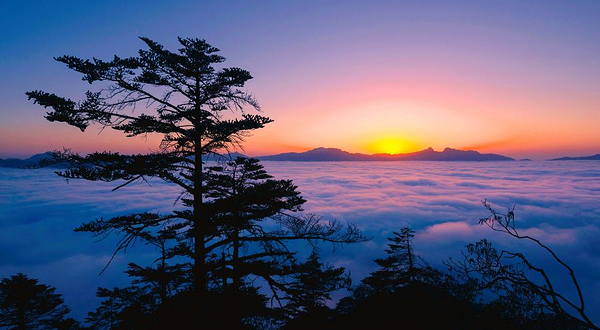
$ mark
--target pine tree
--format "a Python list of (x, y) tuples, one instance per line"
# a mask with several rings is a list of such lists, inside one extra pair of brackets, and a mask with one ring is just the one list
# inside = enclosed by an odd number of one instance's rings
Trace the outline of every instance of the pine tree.
[(375, 259), (375, 261), (380, 268), (368, 277), (364, 279), (363, 283), (366, 284), (375, 290), (382, 290), (386, 292), (392, 292), (398, 288), (403, 286), (414, 280), (420, 266), (416, 264), (419, 258), (415, 255), (412, 240), (414, 236), (414, 230), (404, 226), (399, 232), (393, 232), (394, 236), (388, 238), (389, 243), (388, 248), (384, 251), (388, 254), (386, 258)]
[(154, 324), (154, 320), (152, 316), (157, 302), (154, 295), (151, 294), (148, 287), (132, 286), (124, 288), (115, 288), (111, 289), (103, 288), (98, 288), (97, 293), (97, 297), (104, 299), (96, 310), (92, 312), (88, 312), (85, 322), (89, 324), (92, 329), (97, 330), (124, 329), (149, 329)]
[[(302, 205), (305, 201), (296, 189), (291, 180), (275, 180), (264, 169), (257, 159), (239, 157), (220, 166), (208, 167), (206, 188), (209, 201), (206, 206), (208, 216), (217, 227), (216, 232), (223, 233), (223, 237), (207, 248), (212, 252), (221, 251), (221, 259), (217, 253), (216, 266), (224, 276), (230, 278), (232, 282), (229, 286), (234, 293), (242, 286), (242, 278), (252, 273), (254, 265), (266, 259), (276, 258), (278, 264), (283, 264), (285, 258), (293, 257), (293, 253), (273, 245), (273, 241), (278, 241), (280, 246), (284, 240), (301, 238), (290, 234), (281, 232), (274, 233), (265, 228), (263, 223), (273, 216), (282, 216), (283, 212), (293, 212), (300, 211)], [(259, 276), (268, 277), (269, 273), (262, 272)]]
[(330, 310), (326, 305), (327, 301), (331, 300), (330, 293), (344, 288), (349, 289), (351, 285), (351, 279), (345, 272), (344, 267), (335, 267), (322, 263), (319, 256), (316, 251), (313, 251), (306, 261), (298, 265), (293, 276), (293, 283), (286, 298), (288, 302), (285, 307), (289, 314), (297, 318), (303, 316), (318, 319)]
[[(168, 51), (161, 45), (147, 38), (140, 38), (149, 49), (139, 51), (138, 57), (121, 58), (116, 55), (112, 61), (85, 60), (72, 56), (63, 56), (55, 59), (83, 75), (83, 79), (89, 83), (104, 82), (109, 85), (96, 92), (88, 91), (84, 100), (79, 102), (41, 91), (27, 92), (28, 97), (44, 107), (53, 109), (45, 116), (50, 121), (65, 122), (84, 131), (90, 124), (98, 124), (122, 131), (129, 136), (157, 133), (163, 135), (160, 152), (147, 154), (125, 155), (109, 152), (95, 152), (84, 157), (68, 152), (55, 154), (55, 159), (72, 163), (72, 168), (61, 173), (65, 178), (79, 178), (94, 181), (124, 181), (117, 189), (136, 181), (156, 177), (177, 185), (183, 188), (184, 204), (188, 209), (167, 214), (144, 214), (131, 215), (124, 226), (131, 226), (134, 231), (141, 231), (167, 225), (175, 221), (177, 226), (188, 229), (188, 235), (194, 241), (189, 247), (194, 263), (194, 283), (197, 294), (197, 301), (201, 311), (206, 311), (206, 279), (207, 273), (205, 245), (209, 234), (202, 210), (203, 202), (203, 167), (202, 156), (218, 152), (240, 142), (247, 132), (261, 127), (272, 120), (263, 116), (243, 113), (244, 105), (258, 109), (258, 105), (253, 97), (241, 89), (252, 76), (247, 71), (237, 68), (216, 69), (215, 65), (223, 62), (225, 58), (217, 54), (219, 50), (200, 39), (178, 39), (181, 47), (177, 52)], [(242, 112), (242, 118), (226, 119), (224, 113), (237, 110)], [(145, 104), (148, 113), (131, 114), (131, 109)], [(136, 232), (129, 232), (135, 238)]]
[[(200, 311), (198, 321), (208, 318), (210, 279), (227, 266), (235, 270), (233, 278), (238, 288), (243, 274), (261, 273), (272, 288), (279, 286), (268, 273), (273, 269), (273, 262), (252, 257), (252, 270), (241, 271), (239, 246), (251, 242), (261, 243), (263, 249), (276, 248), (266, 252), (276, 256), (283, 247), (278, 245), (289, 239), (317, 239), (340, 243), (356, 242), (364, 239), (354, 226), (344, 228), (336, 222), (324, 223), (317, 218), (278, 215), (283, 210), (296, 211), (301, 200), (291, 182), (267, 180), (260, 185), (250, 185), (253, 193), (244, 193), (243, 198), (226, 196), (227, 192), (213, 189), (218, 186), (228, 189), (226, 177), (214, 169), (205, 168), (203, 157), (226, 154), (238, 146), (251, 131), (261, 128), (272, 120), (264, 116), (247, 113), (248, 109), (260, 110), (257, 101), (242, 88), (251, 77), (248, 71), (237, 68), (224, 68), (219, 65), (226, 59), (218, 54), (219, 50), (201, 39), (177, 38), (181, 47), (174, 52), (147, 38), (139, 38), (148, 46), (133, 57), (123, 58), (116, 56), (110, 61), (81, 59), (73, 56), (63, 56), (55, 59), (81, 75), (89, 84), (98, 83), (103, 87), (96, 91), (88, 91), (84, 100), (78, 102), (43, 91), (27, 92), (28, 97), (48, 110), (46, 120), (66, 123), (84, 130), (94, 124), (121, 131), (131, 137), (157, 133), (163, 137), (159, 151), (147, 154), (124, 155), (116, 152), (96, 152), (83, 156), (68, 150), (54, 153), (54, 161), (70, 163), (70, 168), (57, 174), (66, 178), (120, 183), (113, 189), (121, 189), (132, 183), (157, 178), (180, 187), (182, 207), (165, 214), (145, 212), (92, 221), (77, 228), (101, 237), (114, 233), (122, 236), (115, 252), (124, 251), (139, 239), (154, 244), (161, 231), (175, 234), (162, 246), (169, 260), (191, 259), (194, 295), (193, 306)], [(277, 215), (282, 231), (269, 233), (267, 238), (258, 236), (241, 238), (240, 233), (250, 223), (259, 234), (261, 227), (245, 218), (241, 209), (256, 206), (250, 218), (259, 219)], [(230, 245), (234, 254), (225, 258), (215, 252)], [(224, 211), (213, 210), (222, 199), (233, 209)]]
[(337, 222), (323, 222), (321, 218), (313, 215), (303, 216), (294, 215), (305, 202), (290, 180), (275, 180), (267, 173), (257, 159), (239, 157), (229, 162), (208, 168), (207, 196), (210, 201), (206, 205), (208, 216), (214, 224), (221, 227), (217, 232), (223, 233), (223, 237), (207, 247), (214, 256), (214, 276), (213, 285), (220, 288), (225, 295), (231, 297), (228, 312), (232, 319), (241, 319), (239, 312), (249, 308), (239, 304), (247, 299), (251, 285), (247, 278), (258, 279), (269, 288), (274, 299), (282, 305), (282, 297), (294, 289), (294, 279), (304, 268), (296, 265), (295, 252), (287, 248), (288, 241), (303, 240), (311, 242), (326, 241), (336, 244), (356, 242), (364, 239), (360, 233), (352, 226), (345, 229)]
[(16, 329), (20, 330), (31, 329), (63, 329), (76, 328), (77, 324), (73, 320), (65, 318), (70, 310), (65, 304), (60, 294), (55, 293), (56, 289), (51, 286), (40, 284), (37, 279), (33, 279), (22, 273), (3, 278), (0, 282), (0, 327), (10, 329)]

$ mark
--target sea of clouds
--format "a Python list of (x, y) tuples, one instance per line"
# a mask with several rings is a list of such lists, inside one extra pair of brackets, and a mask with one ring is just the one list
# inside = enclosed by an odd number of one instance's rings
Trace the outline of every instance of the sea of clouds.
[[(600, 315), (600, 185), (600, 162), (586, 161), (534, 162), (264, 162), (269, 173), (280, 179), (292, 179), (307, 200), (303, 210), (331, 219), (357, 224), (372, 240), (335, 249), (325, 244), (319, 247), (327, 263), (346, 267), (351, 273), (355, 284), (375, 268), (374, 258), (383, 256), (387, 236), (405, 226), (409, 226), (416, 230), (415, 245), (417, 253), (432, 265), (444, 269), (442, 261), (452, 257), (457, 258), (466, 244), (486, 238), (503, 248), (524, 253), (538, 265), (549, 269), (557, 287), (569, 297), (575, 293), (568, 280), (568, 274), (560, 269), (547, 253), (534, 245), (494, 232), (477, 221), (489, 215), (480, 200), (487, 198), (499, 212), (515, 205), (516, 223), (521, 232), (536, 237), (548, 245), (573, 268), (584, 289), (590, 315)], [(118, 256), (105, 273), (98, 275), (113, 253), (115, 238), (99, 241), (89, 234), (72, 232), (74, 227), (99, 217), (105, 218), (140, 211), (169, 212), (179, 193), (179, 188), (157, 181), (133, 185), (115, 192), (110, 191), (117, 184), (71, 180), (66, 182), (48, 169), (30, 170), (0, 168), (0, 276), (7, 276), (20, 271), (56, 287), (73, 309), (73, 316), (81, 319), (99, 303), (94, 297), (96, 287), (125, 286), (130, 281), (123, 273), (128, 262), (150, 263), (157, 255), (150, 247), (140, 245)], [(306, 255), (309, 246), (299, 244), (300, 256)]]

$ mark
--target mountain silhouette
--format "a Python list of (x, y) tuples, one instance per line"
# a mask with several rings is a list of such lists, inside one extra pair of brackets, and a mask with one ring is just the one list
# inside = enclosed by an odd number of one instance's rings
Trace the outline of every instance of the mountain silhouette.
[[(420, 151), (402, 154), (371, 154), (352, 153), (336, 148), (330, 148), (321, 147), (303, 152), (290, 152), (272, 155), (254, 157), (261, 160), (268, 161), (514, 161), (515, 159), (505, 156), (491, 153), (483, 154), (473, 150), (461, 150), (450, 148), (446, 148), (442, 151), (436, 151), (430, 147)], [(0, 167), (15, 168), (28, 168), (36, 165), (39, 161), (50, 158), (51, 152), (37, 154), (25, 159), (12, 158), (0, 159)], [(206, 161), (227, 161), (235, 159), (237, 157), (249, 157), (237, 152), (233, 152), (223, 156), (207, 155), (202, 158)], [(550, 159), (552, 161), (577, 160), (600, 160), (600, 154), (578, 157), (565, 157)], [(65, 168), (66, 164), (55, 164), (48, 166), (55, 168)], [(520, 159), (523, 161), (528, 161), (531, 159)]]
[(565, 157), (550, 159), (553, 161), (573, 160), (600, 160), (600, 154), (594, 154), (596, 155), (577, 157)]
[(291, 152), (274, 155), (255, 157), (261, 160), (268, 161), (511, 161), (515, 159), (497, 154), (482, 154), (476, 151), (470, 150), (466, 151), (457, 149), (447, 148), (440, 152), (435, 150), (431, 147), (420, 151), (410, 153), (390, 155), (392, 154), (374, 154), (370, 155), (358, 153), (350, 153), (337, 148), (328, 148), (320, 147), (304, 152)]
[[(0, 159), (0, 167), (17, 168), (25, 168), (32, 167), (36, 165), (43, 160), (50, 159), (52, 153), (48, 151), (48, 152), (37, 154), (25, 159), (11, 158), (4, 159)], [(48, 167), (58, 167), (60, 168), (66, 166), (63, 164), (54, 164)]]
[[(34, 167), (39, 164), (39, 162), (43, 160), (47, 160), (51, 159), (52, 152), (48, 151), (48, 152), (37, 154), (25, 159), (11, 158), (4, 159), (0, 159), (0, 167), (11, 168), (30, 168)], [(231, 152), (233, 153), (222, 155), (216, 155), (212, 154), (203, 156), (203, 161), (229, 161), (233, 160), (238, 157), (242, 157), (249, 158), (241, 153), (235, 152)], [(53, 168), (67, 168), (68, 164), (64, 163), (50, 164), (48, 167)]]

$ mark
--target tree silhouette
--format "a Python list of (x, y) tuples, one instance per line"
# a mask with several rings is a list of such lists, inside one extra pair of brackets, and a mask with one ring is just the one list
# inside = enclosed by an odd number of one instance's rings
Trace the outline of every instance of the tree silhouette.
[(9, 277), (2, 278), (0, 282), (0, 327), (22, 330), (29, 329), (75, 329), (78, 323), (64, 317), (69, 313), (70, 309), (66, 306), (60, 294), (55, 293), (55, 288), (39, 283), (37, 279), (33, 279), (22, 273), (18, 273)]
[(224, 276), (231, 278), (231, 283), (225, 285), (236, 291), (241, 284), (242, 278), (251, 274), (261, 277), (277, 289), (283, 285), (277, 282), (274, 276), (287, 272), (284, 265), (288, 265), (287, 271), (297, 271), (290, 268), (296, 253), (286, 248), (286, 242), (300, 240), (312, 242), (320, 240), (338, 244), (357, 242), (365, 239), (357, 228), (351, 225), (345, 228), (335, 221), (324, 222), (321, 218), (315, 215), (297, 216), (292, 214), (300, 209), (305, 202), (290, 180), (275, 180), (267, 173), (257, 159), (239, 157), (221, 166), (213, 166), (208, 168), (207, 196), (211, 199), (205, 207), (216, 228), (215, 232), (224, 233), (223, 237), (206, 248), (212, 252), (221, 251), (216, 256), (215, 262), (221, 275), (216, 278), (217, 283)]
[(428, 265), (425, 261), (415, 254), (413, 244), (414, 230), (404, 226), (399, 232), (393, 232), (393, 236), (388, 238), (388, 249), (384, 250), (387, 254), (386, 258), (375, 259), (375, 263), (379, 266), (379, 269), (372, 273), (361, 282), (367, 287), (359, 288), (359, 291), (364, 289), (374, 291), (393, 292), (398, 289), (415, 281), (430, 282), (434, 281), (438, 282), (442, 281), (442, 274)]
[[(268, 218), (286, 211), (295, 212), (301, 210), (301, 206), (305, 201), (290, 180), (274, 180), (264, 169), (257, 159), (250, 159), (239, 157), (234, 160), (226, 163), (221, 166), (209, 166), (207, 173), (206, 196), (210, 199), (206, 206), (208, 217), (214, 228), (214, 232), (223, 236), (206, 248), (211, 252), (219, 251), (214, 262), (217, 276), (215, 280), (223, 285), (225, 290), (230, 290), (233, 294), (241, 288), (243, 278), (254, 271), (252, 266), (257, 264), (266, 265), (265, 258), (277, 258), (278, 263), (284, 264), (286, 258), (291, 258), (293, 254), (288, 250), (280, 250), (272, 244), (274, 234), (265, 229), (262, 223)], [(269, 274), (263, 271), (258, 274), (268, 278)], [(259, 245), (253, 248), (249, 245)]]
[(97, 296), (104, 299), (99, 307), (94, 311), (89, 313), (85, 320), (90, 325), (92, 329), (140, 329), (147, 328), (151, 323), (149, 318), (150, 312), (155, 306), (156, 301), (148, 291), (147, 288), (134, 286), (124, 288), (116, 288), (112, 289), (98, 288), (97, 292)]
[[(567, 272), (576, 293), (576, 299), (569, 298), (569, 295), (557, 291), (546, 270), (536, 265), (523, 253), (496, 249), (490, 241), (484, 240), (467, 245), (463, 260), (451, 260), (448, 264), (451, 270), (463, 279), (475, 283), (479, 290), (490, 290), (499, 296), (498, 301), (503, 302), (510, 301), (512, 309), (517, 313), (531, 319), (538, 319), (548, 313), (556, 315), (555, 321), (563, 327), (600, 329), (590, 319), (586, 312), (583, 292), (572, 268), (565, 262), (549, 247), (537, 239), (528, 235), (522, 234), (516, 229), (514, 207), (503, 213), (496, 211), (487, 200), (482, 200), (483, 205), (489, 210), (490, 216), (480, 219), (480, 224), (485, 225), (495, 231), (504, 233), (516, 239), (532, 242), (551, 256), (553, 260)], [(537, 281), (536, 276), (542, 279)]]
[[(289, 240), (323, 240), (338, 243), (356, 242), (364, 239), (353, 225), (345, 228), (336, 222), (325, 222), (316, 217), (281, 215), (283, 211), (298, 211), (303, 201), (290, 181), (270, 179), (255, 160), (244, 160), (221, 168), (205, 168), (203, 157), (219, 157), (240, 146), (244, 138), (253, 130), (261, 128), (273, 120), (260, 115), (247, 113), (247, 108), (259, 110), (258, 102), (242, 88), (252, 76), (246, 70), (220, 67), (225, 58), (217, 54), (219, 50), (200, 39), (178, 38), (181, 48), (174, 52), (147, 38), (139, 38), (148, 46), (135, 57), (123, 58), (116, 56), (109, 62), (98, 59), (84, 60), (70, 55), (55, 58), (81, 74), (88, 83), (100, 83), (103, 87), (97, 91), (88, 91), (84, 100), (78, 102), (43, 91), (33, 91), (26, 93), (33, 102), (51, 110), (46, 113), (47, 120), (66, 123), (84, 130), (94, 124), (121, 131), (131, 137), (157, 133), (163, 137), (159, 151), (147, 154), (125, 155), (113, 152), (97, 152), (82, 156), (68, 150), (53, 153), (53, 161), (70, 163), (70, 168), (57, 174), (65, 178), (95, 181), (120, 182), (113, 190), (121, 189), (134, 182), (157, 178), (180, 187), (182, 207), (165, 214), (145, 212), (92, 221), (81, 226), (76, 230), (90, 232), (101, 238), (114, 233), (121, 237), (115, 252), (124, 251), (139, 240), (163, 250), (156, 271), (168, 271), (167, 261), (182, 269), (188, 266), (186, 258), (191, 259), (191, 276), (194, 293), (193, 307), (201, 313), (192, 313), (198, 321), (208, 317), (210, 290), (216, 289), (214, 278), (225, 278), (236, 291), (243, 285), (242, 278), (250, 274), (261, 276), (274, 291), (284, 289), (275, 277), (288, 275), (280, 263), (291, 256), (284, 243)], [(267, 232), (256, 221), (271, 217), (281, 229)], [(149, 280), (169, 278), (135, 266), (132, 270)], [(241, 245), (259, 244), (262, 252), (253, 251), (248, 255), (240, 256)], [(157, 283), (163, 298), (167, 298), (167, 281)], [(247, 172), (247, 176), (237, 177), (237, 167)], [(141, 113), (133, 112), (137, 108), (146, 109)]]
[(473, 320), (477, 320), (477, 315), (474, 311), (470, 295), (464, 293), (465, 289), (451, 277), (430, 266), (415, 253), (413, 243), (414, 231), (406, 226), (388, 238), (387, 257), (374, 260), (380, 267), (361, 281), (357, 287), (353, 288), (352, 296), (341, 299), (336, 308), (338, 316), (332, 328), (375, 328), (398, 327), (402, 324), (408, 324), (412, 327), (422, 329), (479, 329)]
[(388, 238), (389, 243), (388, 248), (384, 251), (388, 254), (386, 258), (375, 259), (376, 264), (381, 267), (365, 279), (364, 283), (376, 289), (383, 289), (390, 292), (394, 291), (396, 287), (400, 287), (411, 281), (414, 275), (416, 258), (414, 251), (412, 240), (415, 232), (411, 229), (406, 227), (397, 232), (393, 232), (394, 236)]
[(331, 298), (330, 293), (344, 288), (349, 289), (351, 285), (351, 279), (345, 272), (344, 267), (335, 267), (328, 265), (322, 263), (319, 256), (314, 249), (305, 262), (299, 264), (294, 268), (293, 281), (289, 288), (288, 293), (285, 298), (288, 301), (285, 307), (288, 315), (294, 319), (289, 321), (286, 328), (294, 328), (303, 329), (313, 326), (322, 327), (328, 322), (331, 315), (331, 310), (326, 304)]
[[(108, 152), (93, 153), (84, 157), (68, 152), (55, 154), (55, 159), (69, 162), (73, 167), (59, 174), (64, 177), (106, 181), (125, 180), (116, 190), (136, 181), (156, 177), (177, 185), (183, 189), (184, 203), (190, 209), (163, 215), (153, 214), (130, 215), (138, 220), (136, 231), (168, 224), (177, 220), (180, 227), (185, 227), (193, 239), (194, 283), (197, 294), (197, 301), (201, 311), (206, 310), (206, 244), (208, 232), (207, 223), (202, 213), (203, 197), (202, 156), (214, 153), (240, 142), (247, 132), (261, 127), (272, 120), (266, 117), (244, 113), (243, 108), (247, 105), (258, 109), (258, 105), (252, 96), (241, 89), (252, 76), (246, 71), (238, 68), (215, 69), (215, 65), (223, 62), (225, 58), (217, 54), (219, 50), (200, 39), (178, 39), (181, 47), (177, 52), (168, 51), (161, 45), (147, 38), (140, 38), (149, 49), (139, 51), (138, 57), (121, 58), (116, 55), (112, 61), (85, 60), (72, 56), (63, 56), (55, 59), (83, 75), (83, 79), (89, 83), (105, 82), (109, 85), (96, 92), (88, 91), (84, 100), (79, 102), (41, 91), (27, 92), (28, 97), (46, 108), (52, 108), (45, 117), (50, 121), (65, 122), (82, 130), (95, 123), (122, 131), (129, 136), (157, 133), (163, 135), (160, 151), (152, 154), (124, 155)], [(242, 118), (225, 119), (224, 111), (242, 111)], [(143, 104), (150, 113), (131, 114), (130, 110)]]

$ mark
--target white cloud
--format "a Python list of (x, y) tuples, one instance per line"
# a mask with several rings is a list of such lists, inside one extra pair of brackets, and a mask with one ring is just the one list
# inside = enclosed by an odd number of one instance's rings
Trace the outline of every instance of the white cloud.
[[(307, 200), (305, 211), (321, 214), (326, 218), (353, 222), (374, 238), (372, 242), (347, 246), (331, 255), (331, 249), (323, 245), (324, 259), (331, 263), (348, 267), (356, 283), (376, 267), (372, 259), (383, 255), (387, 236), (405, 225), (417, 230), (415, 242), (418, 253), (434, 265), (441, 266), (441, 260), (458, 253), (466, 244), (486, 237), (508, 249), (527, 252), (542, 265), (558, 270), (544, 253), (535, 247), (492, 232), (477, 222), (488, 214), (480, 201), (486, 197), (501, 211), (516, 204), (517, 224), (522, 231), (542, 240), (558, 252), (574, 268), (587, 292), (590, 314), (600, 314), (600, 282), (596, 274), (600, 273), (600, 190), (600, 167), (595, 162), (525, 162), (479, 163), (457, 162), (440, 163), (430, 162), (283, 163), (265, 162), (266, 169), (277, 178), (292, 179)], [(28, 170), (0, 169), (0, 277), (19, 271), (30, 272), (32, 276), (43, 276), (43, 280), (64, 293), (67, 300), (75, 302), (76, 316), (82, 316), (93, 305), (96, 286), (127, 284), (127, 277), (122, 272), (127, 262), (134, 259), (147, 259), (148, 248), (141, 247), (131, 250), (110, 268), (110, 275), (96, 276), (114, 247), (114, 240), (96, 243), (89, 234), (72, 232), (73, 227), (101, 216), (106, 217), (147, 210), (168, 212), (172, 208), (180, 189), (160, 182), (151, 181), (152, 185), (140, 184), (112, 193), (113, 184), (71, 180), (68, 185), (49, 170)], [(558, 276), (559, 287), (567, 280)], [(78, 288), (76, 293), (70, 286)]]

